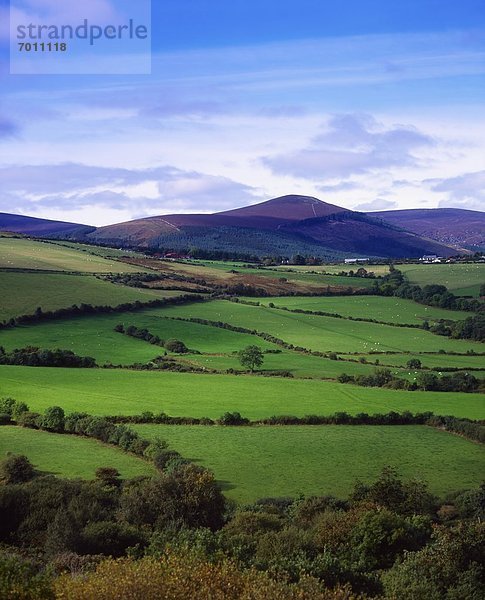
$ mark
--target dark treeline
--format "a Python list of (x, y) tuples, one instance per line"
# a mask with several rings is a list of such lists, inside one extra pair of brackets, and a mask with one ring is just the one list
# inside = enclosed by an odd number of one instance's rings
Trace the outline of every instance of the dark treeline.
[(125, 326), (121, 322), (113, 328), (116, 332), (145, 341), (153, 345), (160, 346), (173, 353), (182, 354), (190, 352), (194, 353), (198, 353), (197, 351), (188, 349), (184, 342), (180, 340), (172, 338), (165, 340), (162, 339), (157, 335), (152, 334), (147, 328), (139, 328), (134, 325)]
[(47, 431), (60, 434), (68, 434), (89, 437), (104, 443), (116, 446), (125, 451), (154, 462), (155, 466), (163, 462), (166, 467), (169, 460), (179, 464), (187, 464), (189, 461), (173, 450), (167, 451), (168, 445), (164, 440), (157, 439), (151, 442), (141, 438), (137, 432), (130, 428), (124, 423), (108, 417), (94, 416), (84, 412), (74, 412), (66, 415), (63, 409), (58, 406), (49, 407), (43, 414), (31, 411), (25, 403), (17, 401), (11, 398), (1, 398), (0, 403), (0, 425), (6, 425), (13, 422), (22, 427)]
[(128, 336), (137, 338), (147, 342), (153, 345), (163, 346), (164, 342), (159, 336), (151, 333), (145, 328), (141, 329), (134, 325), (130, 325), (126, 327), (121, 322), (114, 327), (114, 331), (118, 332)]
[(474, 421), (469, 419), (435, 415), (429, 411), (414, 414), (409, 411), (398, 412), (394, 411), (381, 414), (358, 413), (351, 415), (343, 411), (328, 415), (307, 415), (300, 417), (293, 415), (278, 415), (261, 419), (251, 420), (243, 416), (238, 412), (227, 412), (217, 419), (206, 417), (199, 417), (170, 416), (165, 413), (156, 414), (147, 411), (139, 415), (119, 416), (106, 416), (106, 420), (113, 423), (136, 424), (190, 425), (213, 426), (238, 426), (313, 425), (373, 425), (377, 426), (388, 425), (425, 425), (444, 429), (461, 435), (469, 439), (483, 443), (485, 442), (485, 429), (483, 421)]
[(447, 309), (477, 312), (484, 310), (485, 305), (481, 300), (474, 298), (457, 297), (447, 289), (445, 285), (433, 284), (427, 285), (423, 287), (415, 284), (410, 284), (403, 273), (399, 270), (391, 266), (390, 273), (380, 280), (373, 283), (372, 292), (382, 295), (394, 296), (409, 299), (423, 304)]
[(33, 367), (54, 367), (77, 368), (93, 368), (97, 366), (94, 358), (79, 356), (70, 350), (62, 349), (57, 349), (53, 350), (30, 346), (19, 349), (15, 349), (10, 352), (6, 352), (4, 348), (0, 345), (0, 364), (7, 365), (19, 365)]
[(22, 315), (0, 322), (0, 329), (10, 328), (19, 325), (44, 321), (49, 320), (56, 320), (80, 316), (107, 313), (129, 312), (141, 310), (148, 308), (155, 308), (170, 305), (174, 305), (202, 301), (205, 299), (195, 294), (184, 294), (184, 295), (168, 298), (156, 299), (145, 302), (137, 301), (130, 303), (123, 303), (115, 306), (101, 305), (82, 304), (50, 311), (43, 311), (39, 306), (34, 313)]
[(458, 434), (468, 439), (482, 443), (485, 443), (485, 427), (483, 421), (478, 422), (463, 418), (457, 418), (453, 416), (440, 416), (434, 415), (427, 420), (427, 424), (433, 427), (445, 429), (447, 431)]
[(483, 391), (483, 383), (473, 375), (467, 372), (460, 371), (456, 372), (451, 375), (440, 375), (427, 371), (422, 371), (418, 372), (414, 381), (410, 381), (394, 376), (390, 369), (386, 368), (376, 368), (372, 374), (364, 375), (349, 375), (345, 373), (340, 374), (337, 379), (341, 383), (349, 383), (367, 387), (378, 387), (390, 389), (402, 389), (410, 391), (418, 390), (425, 391), (456, 392), (472, 392)]

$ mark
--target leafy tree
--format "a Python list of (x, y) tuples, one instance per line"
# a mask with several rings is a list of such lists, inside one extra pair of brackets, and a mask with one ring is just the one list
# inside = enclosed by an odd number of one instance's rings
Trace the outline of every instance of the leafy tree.
[(418, 359), (414, 358), (407, 361), (407, 367), (411, 369), (420, 369), (422, 365), (421, 361)]
[(438, 389), (439, 385), (438, 377), (434, 373), (426, 372), (420, 372), (417, 376), (416, 381), (417, 387), (425, 391), (430, 391)]
[(264, 361), (263, 353), (260, 347), (254, 345), (250, 345), (243, 349), (238, 352), (238, 357), (240, 362), (243, 367), (249, 368), (251, 372), (262, 365)]
[(418, 552), (409, 552), (401, 563), (396, 563), (393, 569), (382, 575), (386, 597), (407, 600), (425, 599), (432, 600), (479, 600), (485, 596), (485, 576), (483, 550), (485, 546), (485, 524), (462, 522), (455, 529), (437, 528), (433, 536), (433, 542)]
[(188, 349), (186, 345), (182, 341), (175, 339), (170, 339), (165, 342), (164, 346), (168, 351), (181, 354), (189, 352), (188, 351)]

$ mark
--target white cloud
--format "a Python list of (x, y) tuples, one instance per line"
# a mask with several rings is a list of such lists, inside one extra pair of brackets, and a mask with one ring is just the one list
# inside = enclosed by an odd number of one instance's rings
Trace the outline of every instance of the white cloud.
[(387, 128), (369, 115), (357, 115), (347, 114), (332, 117), (323, 132), (313, 138), (307, 147), (290, 153), (262, 158), (262, 162), (275, 173), (290, 174), (294, 176), (318, 180), (330, 179), (336, 177), (347, 177), (354, 174), (360, 174), (392, 167), (416, 166), (419, 162), (412, 152), (423, 147), (432, 147), (435, 143), (433, 139), (410, 126), (396, 125)]
[(237, 206), (264, 200), (256, 189), (224, 177), (180, 170), (167, 166), (137, 170), (95, 167), (79, 164), (67, 163), (58, 165), (4, 167), (0, 169), (0, 177), (3, 182), (3, 193), (0, 199), (0, 211), (39, 214), (56, 219), (63, 210), (69, 215), (81, 211), (83, 223), (103, 225), (114, 221), (104, 221), (106, 217), (112, 218), (116, 215), (124, 220), (151, 215), (178, 212), (217, 212)]
[(444, 193), (447, 197), (439, 201), (439, 207), (455, 207), (467, 209), (484, 211), (485, 207), (485, 171), (469, 173), (449, 178), (427, 180), (422, 183), (429, 184), (434, 192)]

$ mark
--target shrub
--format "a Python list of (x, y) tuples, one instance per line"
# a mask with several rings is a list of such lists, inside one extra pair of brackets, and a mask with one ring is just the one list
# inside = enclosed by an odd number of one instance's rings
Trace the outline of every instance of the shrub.
[(52, 581), (49, 575), (41, 571), (39, 567), (29, 560), (8, 552), (2, 552), (0, 555), (0, 597), (7, 599), (32, 600), (47, 600), (54, 599), (54, 593), (52, 587)]
[(27, 428), (38, 429), (42, 418), (43, 418), (41, 414), (36, 412), (27, 411), (20, 414), (17, 421), (18, 425), (22, 426)]
[(164, 346), (168, 351), (181, 354), (186, 353), (188, 352), (188, 348), (186, 346), (182, 341), (175, 339), (170, 339), (165, 342)]
[(120, 480), (120, 475), (119, 471), (115, 468), (111, 467), (98, 467), (95, 472), (96, 479), (105, 485), (113, 486), (117, 486), (121, 483)]
[(232, 426), (245, 425), (249, 424), (249, 419), (242, 417), (239, 412), (226, 412), (217, 421), (219, 425)]
[(163, 471), (169, 463), (175, 459), (181, 458), (180, 453), (174, 450), (169, 450), (165, 449), (159, 451), (153, 455), (153, 460), (154, 464), (158, 470)]
[(65, 416), (64, 411), (61, 407), (57, 406), (53, 406), (46, 409), (45, 413), (40, 422), (40, 427), (49, 431), (56, 432), (63, 432), (64, 428)]
[(27, 457), (23, 455), (10, 455), (0, 463), (0, 473), (3, 480), (6, 484), (14, 484), (23, 483), (33, 478), (35, 474), (34, 467)]
[(108, 521), (100, 521), (93, 523), (88, 523), (81, 533), (81, 548), (84, 554), (103, 554), (115, 557), (119, 557), (123, 555), (129, 547), (145, 544), (145, 539), (142, 533), (136, 528), (127, 524)]

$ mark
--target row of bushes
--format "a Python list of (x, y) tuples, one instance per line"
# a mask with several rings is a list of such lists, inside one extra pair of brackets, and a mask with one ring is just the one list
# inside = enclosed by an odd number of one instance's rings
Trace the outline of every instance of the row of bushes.
[(349, 383), (359, 385), (365, 387), (382, 387), (390, 389), (402, 389), (410, 391), (420, 390), (425, 391), (456, 392), (478, 392), (483, 391), (483, 383), (473, 375), (467, 372), (460, 371), (449, 375), (440, 375), (427, 371), (422, 371), (418, 373), (414, 381), (410, 381), (396, 377), (392, 373), (390, 369), (384, 368), (375, 370), (373, 374), (365, 375), (350, 375), (346, 373), (340, 374), (337, 379), (341, 383)]
[(62, 308), (49, 311), (43, 311), (39, 306), (33, 314), (24, 314), (8, 320), (0, 322), (0, 329), (10, 328), (23, 324), (41, 322), (39, 321), (62, 319), (85, 315), (89, 315), (103, 313), (132, 312), (149, 308), (157, 308), (169, 305), (175, 305), (194, 302), (204, 301), (206, 299), (195, 294), (184, 294), (184, 295), (168, 298), (156, 299), (144, 302), (138, 301), (127, 303), (123, 303), (115, 306), (101, 305), (93, 305), (84, 303), (66, 308)]
[(124, 326), (124, 324), (119, 323), (114, 327), (114, 331), (121, 333), (128, 336), (143, 340), (151, 344), (163, 347), (168, 351), (181, 354), (189, 352), (189, 350), (182, 341), (175, 339), (163, 340), (157, 335), (152, 334), (147, 328), (139, 328), (134, 325)]
[(70, 350), (60, 349), (52, 350), (31, 346), (20, 349), (15, 349), (11, 352), (6, 352), (4, 348), (0, 345), (0, 364), (5, 365), (17, 365), (35, 367), (55, 367), (78, 368), (93, 368), (97, 366), (94, 358), (79, 356)]
[(14, 421), (20, 426), (33, 429), (43, 430), (56, 433), (74, 434), (94, 438), (104, 443), (118, 446), (125, 451), (147, 458), (154, 459), (157, 454), (166, 450), (167, 444), (163, 441), (150, 442), (141, 438), (137, 432), (131, 429), (124, 424), (115, 424), (112, 419), (104, 417), (90, 415), (84, 412), (74, 412), (67, 415), (61, 407), (55, 406), (47, 408), (43, 414), (36, 412), (30, 411), (26, 403), (9, 398), (1, 398), (0, 403), (0, 423), (4, 425)]
[(485, 427), (483, 422), (477, 422), (462, 418), (458, 418), (453, 416), (441, 416), (433, 415), (427, 422), (428, 425), (458, 434), (468, 439), (476, 441), (480, 443), (485, 443)]
[(381, 282), (375, 281), (371, 289), (371, 293), (376, 293), (387, 296), (395, 296), (401, 298), (410, 299), (416, 302), (426, 305), (455, 310), (459, 310), (477, 312), (484, 310), (484, 304), (480, 299), (458, 297), (451, 293), (444, 285), (434, 284), (426, 285), (422, 287), (410, 284), (403, 273), (391, 265), (389, 274), (382, 278)]

